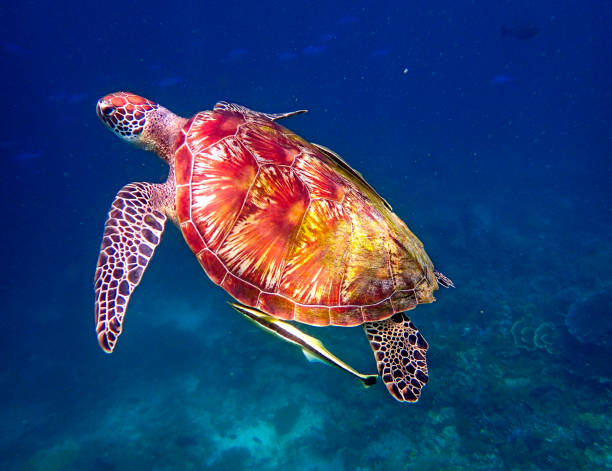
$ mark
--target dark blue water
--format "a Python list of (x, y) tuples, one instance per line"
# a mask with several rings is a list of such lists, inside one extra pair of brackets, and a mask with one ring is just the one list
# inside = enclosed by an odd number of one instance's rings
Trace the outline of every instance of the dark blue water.
[[(612, 131), (611, 2), (563, 2), (401, 2), (380, 7), (371, 2), (300, 2), (140, 3), (4, 3), (0, 6), (3, 111), (0, 139), (3, 166), (0, 307), (0, 468), (14, 470), (233, 470), (238, 469), (373, 470), (612, 469), (611, 353), (612, 227)], [(282, 123), (306, 138), (336, 150), (380, 192), (420, 238), (439, 269), (452, 278), (458, 288), (437, 293), (438, 303), (418, 307), (411, 316), (429, 342), (429, 382), (417, 404), (397, 404), (380, 384), (366, 391), (350, 376), (326, 366), (306, 362), (298, 350), (263, 333), (227, 307), (229, 296), (208, 280), (176, 229), (171, 225), (132, 300), (118, 347), (110, 357), (100, 350), (94, 332), (92, 279), (106, 213), (118, 189), (132, 181), (164, 181), (168, 171), (157, 157), (127, 146), (98, 123), (95, 101), (108, 92), (126, 89), (150, 98), (186, 117), (226, 99), (269, 113), (305, 108), (311, 112)], [(374, 360), (361, 328), (307, 329), (359, 371), (375, 372)]]

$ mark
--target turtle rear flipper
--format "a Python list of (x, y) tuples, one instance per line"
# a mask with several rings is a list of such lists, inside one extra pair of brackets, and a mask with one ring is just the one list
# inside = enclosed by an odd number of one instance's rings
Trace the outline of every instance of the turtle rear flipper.
[(428, 344), (405, 313), (398, 313), (383, 321), (367, 322), (363, 326), (375, 356), (379, 373), (389, 392), (399, 401), (414, 402), (418, 400), (422, 389), (428, 381), (426, 354)]
[(122, 188), (117, 195), (111, 207), (106, 223), (95, 275), (95, 318), (98, 341), (105, 352), (111, 353), (122, 330), (122, 324), (131, 293), (138, 284), (160, 240), (167, 217), (164, 213), (164, 206), (169, 192), (166, 185), (146, 183), (130, 183)]

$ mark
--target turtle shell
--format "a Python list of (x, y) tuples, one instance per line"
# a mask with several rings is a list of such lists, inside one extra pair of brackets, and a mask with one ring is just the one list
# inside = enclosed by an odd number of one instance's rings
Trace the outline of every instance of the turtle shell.
[(432, 264), (421, 243), (392, 211), (389, 205), (353, 170), (333, 152), (304, 140), (274, 121), (281, 116), (258, 113), (239, 106), (219, 102), (214, 110), (200, 112), (185, 125), (176, 144), (175, 173), (177, 218), (186, 241), (211, 279), (239, 301), (281, 319), (297, 321), (313, 325), (334, 325), (351, 326), (387, 318), (394, 314), (434, 300), (432, 293), (438, 286)]

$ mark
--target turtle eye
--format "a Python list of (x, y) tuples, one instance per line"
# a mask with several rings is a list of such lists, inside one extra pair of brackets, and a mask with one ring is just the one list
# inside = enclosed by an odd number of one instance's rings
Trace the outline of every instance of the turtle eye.
[(98, 114), (105, 117), (109, 116), (113, 113), (115, 109), (113, 106), (103, 103), (99, 103), (98, 106)]

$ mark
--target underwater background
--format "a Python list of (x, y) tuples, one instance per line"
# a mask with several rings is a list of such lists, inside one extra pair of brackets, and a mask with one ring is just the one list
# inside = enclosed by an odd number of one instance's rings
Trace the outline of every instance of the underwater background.
[[(612, 1), (546, 1), (450, 2), (4, 2), (0, 5), (3, 109), (0, 142), (3, 167), (0, 306), (0, 469), (5, 470), (414, 470), (519, 470), (612, 469), (612, 66)], [(424, 244), (436, 267), (452, 279), (457, 288), (436, 292), (438, 301), (409, 312), (429, 344), (429, 381), (417, 404), (397, 403), (380, 383), (368, 390), (342, 371), (305, 361), (299, 350), (262, 332), (228, 307), (229, 295), (210, 282), (171, 223), (131, 302), (120, 341), (112, 356), (99, 349), (94, 329), (93, 276), (106, 215), (117, 190), (130, 181), (164, 181), (168, 170), (160, 159), (117, 140), (97, 119), (94, 107), (99, 96), (125, 89), (155, 100), (186, 118), (225, 99), (264, 112), (311, 111), (281, 123), (306, 138), (335, 150), (376, 188)], [(375, 372), (375, 362), (362, 328), (305, 328), (360, 372)]]

